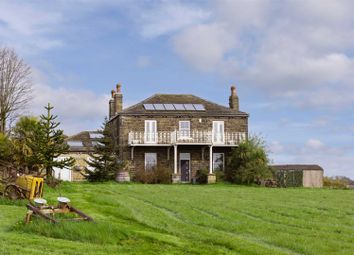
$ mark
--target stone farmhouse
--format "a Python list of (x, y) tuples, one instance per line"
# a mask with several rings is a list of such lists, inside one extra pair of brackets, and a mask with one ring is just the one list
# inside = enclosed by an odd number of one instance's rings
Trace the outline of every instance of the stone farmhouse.
[(111, 98), (109, 102), (109, 124), (112, 128), (119, 150), (119, 155), (122, 160), (130, 161), (132, 175), (138, 169), (152, 170), (160, 167), (170, 169), (173, 182), (192, 182), (197, 170), (207, 168), (209, 172), (208, 183), (216, 182), (214, 172), (218, 170), (224, 171), (225, 163), (232, 149), (248, 137), (248, 114), (239, 110), (239, 100), (235, 86), (231, 86), (231, 93), (229, 97), (229, 108), (190, 94), (156, 94), (132, 106), (123, 108), (123, 96), (120, 83), (111, 94)]

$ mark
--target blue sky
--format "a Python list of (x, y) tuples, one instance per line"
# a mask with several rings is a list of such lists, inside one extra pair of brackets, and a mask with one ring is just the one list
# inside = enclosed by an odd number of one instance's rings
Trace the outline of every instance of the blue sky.
[(67, 134), (73, 134), (82, 130), (97, 129), (107, 113), (109, 93), (118, 81), (122, 83), (125, 107), (156, 93), (191, 93), (227, 106), (230, 85), (235, 83), (240, 99), (241, 110), (250, 113), (250, 132), (265, 137), (274, 163), (317, 163), (324, 167), (326, 175), (345, 175), (354, 178), (354, 30), (353, 1), (272, 1), (262, 0), (240, 1), (236, 0), (200, 1), (75, 0), (57, 1), (0, 1), (0, 45), (13, 47), (33, 67), (34, 99), (25, 114), (38, 114), (48, 101), (53, 104)]

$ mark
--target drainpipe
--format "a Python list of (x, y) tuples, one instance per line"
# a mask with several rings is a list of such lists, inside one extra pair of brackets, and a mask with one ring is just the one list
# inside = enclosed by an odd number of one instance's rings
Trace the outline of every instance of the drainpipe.
[(213, 161), (212, 156), (213, 156), (213, 152), (212, 147), (214, 146), (210, 145), (209, 156), (209, 174), (212, 174), (213, 172), (213, 163), (212, 165)]
[(178, 175), (177, 174), (177, 145), (174, 145), (174, 174)]

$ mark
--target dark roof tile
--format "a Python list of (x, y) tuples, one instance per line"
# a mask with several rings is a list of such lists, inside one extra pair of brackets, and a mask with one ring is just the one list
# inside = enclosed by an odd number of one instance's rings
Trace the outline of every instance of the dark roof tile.
[(285, 165), (272, 165), (271, 167), (275, 168), (277, 170), (288, 170), (286, 171), (293, 170), (316, 170), (323, 171), (323, 168), (321, 166), (312, 164), (287, 164)]

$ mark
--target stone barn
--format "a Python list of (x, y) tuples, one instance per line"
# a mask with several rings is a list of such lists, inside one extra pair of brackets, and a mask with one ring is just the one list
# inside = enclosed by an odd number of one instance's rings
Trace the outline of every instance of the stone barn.
[(324, 172), (323, 168), (318, 165), (306, 165), (290, 164), (288, 165), (275, 165), (271, 166), (275, 169), (275, 173), (278, 182), (281, 181), (281, 186), (290, 187), (294, 187), (298, 186), (306, 187), (319, 188), (323, 187), (323, 178)]

